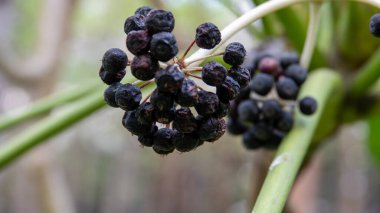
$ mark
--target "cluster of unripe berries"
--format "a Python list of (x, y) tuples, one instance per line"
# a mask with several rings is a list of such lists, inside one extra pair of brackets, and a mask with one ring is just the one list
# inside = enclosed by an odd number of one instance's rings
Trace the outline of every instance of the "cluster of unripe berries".
[[(217, 140), (225, 133), (226, 127), (224, 117), (229, 113), (230, 101), (237, 97), (241, 89), (246, 87), (250, 80), (250, 71), (246, 68), (240, 66), (243, 62), (246, 55), (246, 51), (241, 43), (230, 43), (222, 54), (224, 62), (232, 66), (229, 70), (219, 63), (211, 60), (202, 67), (189, 67), (191, 62), (185, 63), (184, 58), (194, 42), (199, 48), (212, 49), (221, 42), (221, 34), (218, 28), (212, 23), (201, 24), (196, 30), (195, 40), (182, 57), (177, 59), (178, 49), (176, 39), (172, 33), (175, 23), (172, 12), (162, 10), (155, 10), (148, 7), (141, 7), (136, 10), (134, 15), (125, 20), (124, 30), (127, 35), (126, 44), (128, 50), (135, 56), (130, 62), (125, 52), (116, 48), (108, 50), (104, 55), (99, 75), (103, 82), (109, 85), (104, 94), (104, 98), (107, 104), (113, 107), (118, 107), (126, 111), (122, 120), (123, 126), (134, 135), (138, 135), (138, 141), (144, 146), (151, 147), (159, 154), (168, 154), (176, 150), (186, 152), (194, 149), (206, 142), (213, 142)], [(125, 84), (120, 83), (126, 73), (125, 68), (130, 64), (131, 74), (139, 81)], [(204, 90), (191, 78), (200, 79), (209, 86), (216, 87), (216, 93)], [(143, 99), (141, 88), (153, 83), (157, 87)], [(194, 75), (201, 71), (201, 76)]]
[(236, 99), (231, 102), (230, 118), (227, 124), (230, 134), (243, 135), (243, 144), (248, 149), (256, 149), (261, 147), (271, 149), (276, 149), (284, 137), (293, 127), (294, 108), (298, 105), (301, 112), (306, 115), (311, 115), (316, 111), (317, 105), (316, 101), (311, 97), (305, 97), (298, 101), (296, 100), (300, 86), (304, 83), (307, 77), (307, 70), (299, 65), (299, 59), (297, 55), (293, 53), (286, 53), (277, 58), (267, 53), (260, 53), (255, 58), (251, 70), (252, 78), (248, 86), (241, 91)]

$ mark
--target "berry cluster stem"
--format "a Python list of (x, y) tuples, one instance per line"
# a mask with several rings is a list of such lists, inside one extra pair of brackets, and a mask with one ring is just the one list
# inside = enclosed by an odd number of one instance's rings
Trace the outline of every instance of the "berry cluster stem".
[(202, 57), (196, 58), (192, 60), (190, 60), (185, 63), (185, 67), (186, 67), (193, 63), (200, 61), (204, 61), (204, 60), (212, 57), (219, 56), (224, 54), (224, 52), (219, 52), (221, 53), (216, 53), (208, 55)]
[(188, 47), (182, 56), (179, 60), (180, 62), (184, 62), (185, 58), (189, 52), (191, 48), (192, 48), (195, 43), (195, 40), (192, 41), (192, 42)]

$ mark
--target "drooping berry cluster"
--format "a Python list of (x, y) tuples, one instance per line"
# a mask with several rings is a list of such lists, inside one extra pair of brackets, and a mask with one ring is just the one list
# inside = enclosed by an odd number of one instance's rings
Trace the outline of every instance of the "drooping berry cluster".
[(292, 128), (294, 123), (293, 116), (296, 102), (301, 112), (306, 115), (311, 115), (316, 111), (317, 105), (316, 101), (311, 97), (306, 97), (298, 101), (296, 100), (300, 86), (304, 83), (307, 77), (307, 70), (300, 66), (297, 54), (291, 53), (284, 54), (278, 58), (266, 53), (259, 53), (255, 58), (251, 70), (252, 78), (248, 87), (242, 90), (234, 101), (231, 102), (231, 109), (227, 126), (230, 133), (238, 135), (242, 133), (244, 146), (248, 149), (257, 149), (261, 147), (271, 149), (276, 149), (284, 137)]
[[(194, 149), (206, 142), (213, 142), (217, 140), (225, 133), (226, 127), (224, 117), (229, 113), (230, 101), (237, 97), (240, 90), (248, 85), (250, 78), (250, 71), (246, 68), (240, 66), (243, 62), (246, 55), (246, 50), (242, 44), (236, 42), (228, 44), (224, 53), (214, 54), (208, 57), (223, 55), (223, 60), (232, 67), (228, 70), (220, 63), (213, 61), (208, 62), (202, 67), (188, 67), (192, 63), (204, 59), (204, 57), (185, 62), (184, 58), (194, 43), (200, 48), (211, 49), (217, 46), (221, 40), (221, 34), (218, 28), (212, 23), (201, 24), (196, 30), (195, 40), (187, 49), (181, 58), (177, 59), (178, 49), (176, 40), (172, 32), (175, 22), (172, 12), (162, 10), (157, 10), (147, 7), (141, 7), (136, 10), (134, 15), (127, 18), (123, 29), (127, 35), (126, 44), (127, 48), (135, 57), (129, 62), (127, 56), (121, 49), (114, 48), (107, 51), (104, 56), (99, 74), (104, 83), (109, 85), (104, 94), (104, 98), (107, 104), (113, 107), (118, 107), (126, 111), (122, 120), (123, 126), (133, 134), (138, 136), (138, 140), (143, 146), (152, 147), (157, 154), (169, 154), (176, 149), (181, 152), (186, 152)], [(120, 83), (125, 74), (125, 69), (128, 64), (134, 77), (139, 80), (134, 83), (124, 84)], [(155, 81), (156, 87), (152, 93), (143, 98), (140, 89)], [(196, 84), (198, 79), (210, 86), (216, 87), (216, 93), (207, 91)], [(201, 71), (201, 77), (195, 74)]]

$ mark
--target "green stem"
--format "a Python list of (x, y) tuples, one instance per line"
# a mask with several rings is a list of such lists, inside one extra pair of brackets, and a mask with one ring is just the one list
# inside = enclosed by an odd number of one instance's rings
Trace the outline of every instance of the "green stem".
[[(312, 96), (317, 100), (319, 107), (317, 111), (314, 115), (309, 117), (301, 115), (298, 111), (296, 114), (296, 122), (294, 128), (284, 140), (278, 150), (269, 170), (265, 181), (261, 190), (253, 211), (256, 213), (262, 213), (273, 212), (271, 213), (281, 212), (286, 202), (288, 196), (299, 170), (307, 151), (310, 146), (319, 122), (326, 105), (335, 94), (336, 90), (342, 87), (342, 82), (340, 77), (336, 72), (324, 69), (313, 72), (303, 87), (300, 96)], [(323, 83), (324, 87), (320, 87)]]
[(54, 108), (62, 105), (76, 100), (90, 93), (99, 86), (93, 82), (92, 83), (71, 89), (58, 93), (52, 95), (46, 98), (32, 104), (28, 106), (8, 112), (0, 116), (0, 132), (8, 128), (12, 127), (21, 123), (31, 118), (42, 115), (49, 112)]

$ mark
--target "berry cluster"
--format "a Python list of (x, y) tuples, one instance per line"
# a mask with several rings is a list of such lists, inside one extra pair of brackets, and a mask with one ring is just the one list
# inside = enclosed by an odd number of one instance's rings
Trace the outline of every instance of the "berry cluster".
[(297, 54), (291, 53), (287, 53), (277, 58), (272, 55), (265, 53), (258, 53), (254, 60), (251, 71), (252, 78), (248, 86), (241, 91), (236, 99), (231, 102), (230, 117), (227, 126), (230, 133), (238, 135), (243, 133), (243, 144), (248, 149), (256, 149), (261, 147), (271, 149), (276, 149), (284, 137), (291, 129), (294, 123), (293, 118), (295, 104), (297, 103), (301, 112), (306, 115), (311, 115), (316, 111), (317, 105), (316, 100), (310, 97), (306, 97), (296, 102), (299, 89), (307, 77), (307, 70), (300, 66)]
[[(246, 68), (240, 66), (243, 62), (246, 55), (246, 50), (242, 44), (235, 42), (228, 45), (223, 53), (213, 54), (208, 57), (223, 55), (223, 60), (232, 67), (228, 70), (221, 64), (211, 60), (202, 67), (189, 67), (190, 64), (204, 59), (205, 57), (194, 60), (186, 64), (184, 58), (194, 44), (201, 48), (211, 49), (217, 46), (221, 40), (221, 34), (218, 28), (212, 23), (201, 24), (196, 30), (195, 39), (180, 59), (176, 57), (179, 51), (175, 37), (171, 32), (174, 28), (175, 22), (172, 12), (162, 10), (157, 10), (147, 7), (141, 7), (136, 10), (134, 15), (127, 18), (123, 29), (127, 35), (126, 44), (127, 48), (135, 57), (129, 62), (128, 57), (122, 50), (115, 48), (108, 50), (104, 55), (99, 75), (103, 82), (109, 85), (104, 94), (104, 99), (109, 106), (121, 108), (126, 111), (122, 120), (123, 126), (133, 134), (138, 136), (138, 140), (143, 146), (152, 147), (155, 152), (163, 155), (171, 153), (175, 149), (181, 152), (186, 152), (194, 149), (206, 142), (213, 142), (219, 139), (226, 131), (226, 125), (223, 118), (229, 113), (230, 101), (236, 98), (241, 89), (247, 87), (250, 80), (250, 71)], [(120, 82), (126, 73), (125, 68), (129, 64), (132, 75), (139, 80), (134, 83), (121, 84)], [(155, 82), (156, 88), (143, 99), (141, 88)], [(216, 93), (204, 90), (195, 82), (200, 79), (207, 85), (216, 87)], [(195, 74), (201, 71), (201, 77)]]

